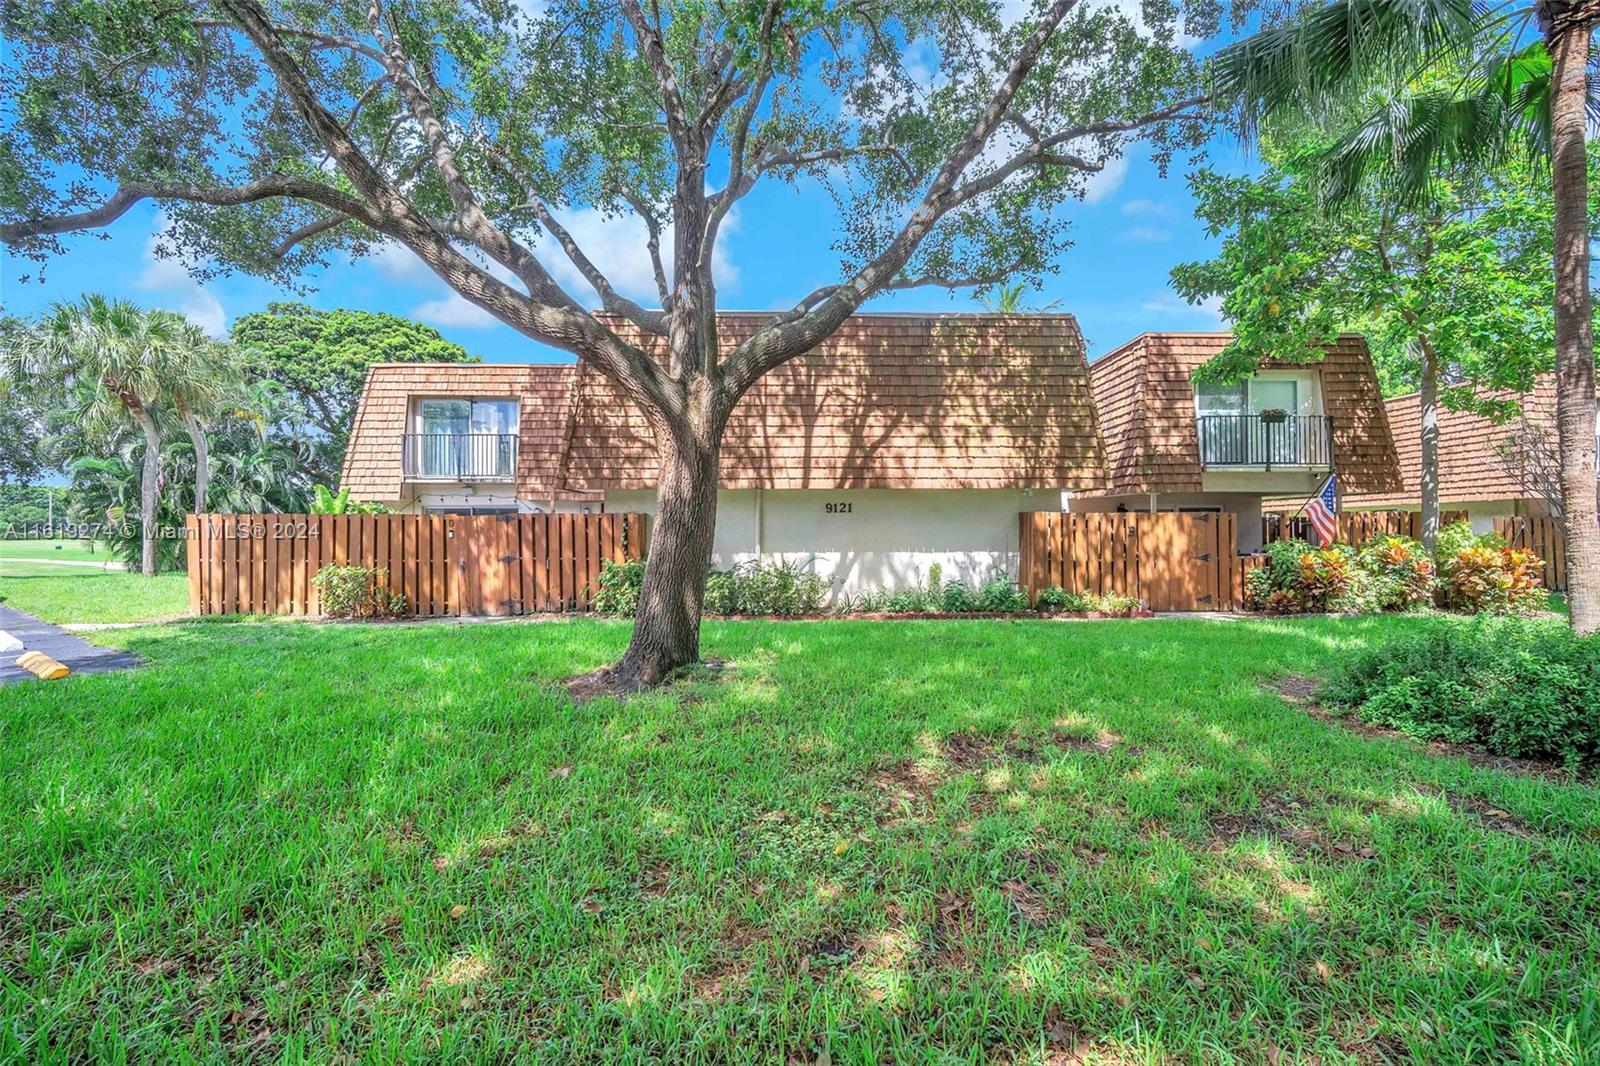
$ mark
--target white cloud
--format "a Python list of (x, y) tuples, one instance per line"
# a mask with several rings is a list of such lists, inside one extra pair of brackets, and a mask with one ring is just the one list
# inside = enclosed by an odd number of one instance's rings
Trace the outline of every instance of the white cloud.
[(1100, 203), (1117, 190), (1126, 177), (1129, 166), (1126, 156), (1119, 156), (1106, 161), (1103, 168), (1090, 176), (1084, 187), (1084, 201), (1091, 205)]
[(143, 255), (144, 266), (135, 281), (138, 287), (156, 295), (156, 303), (163, 309), (175, 311), (190, 319), (212, 336), (221, 337), (226, 333), (227, 315), (219, 299), (191, 276), (183, 260), (174, 255), (161, 255), (164, 235), (168, 227), (168, 218), (163, 214), (157, 214), (155, 230), (147, 241)]
[(418, 256), (403, 245), (392, 241), (386, 241), (374, 246), (369, 258), (376, 270), (391, 280), (413, 283), (436, 277)]
[(501, 323), (497, 318), (459, 294), (453, 291), (438, 299), (427, 301), (412, 308), (411, 317), (436, 326), (475, 329), (493, 328)]
[[(422, 272), (428, 277), (435, 279), (435, 286), (442, 294), (438, 298), (426, 301), (412, 308), (411, 317), (437, 326), (473, 329), (487, 329), (502, 324), (495, 316), (467, 299), (456, 291), (449, 289), (424, 267)], [(469, 257), (494, 277), (520, 291), (521, 283), (508, 269), (480, 254), (468, 252)]]
[(1157, 201), (1146, 198), (1136, 198), (1125, 203), (1122, 207), (1122, 212), (1127, 215), (1149, 215), (1160, 218), (1172, 218), (1176, 213), (1172, 204), (1164, 201)]
[(1136, 226), (1122, 232), (1119, 239), (1124, 242), (1159, 243), (1169, 241), (1172, 237), (1172, 231), (1166, 228), (1151, 226)]
[(1207, 297), (1198, 304), (1190, 304), (1171, 292), (1162, 292), (1141, 303), (1141, 310), (1148, 314), (1168, 319), (1177, 319), (1188, 325), (1199, 328), (1220, 329), (1225, 327), (1220, 297)]

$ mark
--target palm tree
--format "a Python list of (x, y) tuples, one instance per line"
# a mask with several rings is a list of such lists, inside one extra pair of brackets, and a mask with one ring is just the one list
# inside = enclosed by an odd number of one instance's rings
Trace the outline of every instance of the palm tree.
[(1354, 188), (1369, 171), (1386, 174), (1399, 197), (1415, 196), (1429, 185), (1433, 172), (1459, 165), (1492, 165), (1514, 146), (1527, 146), (1550, 165), (1554, 206), (1556, 364), (1560, 463), (1568, 557), (1570, 624), (1580, 634), (1600, 631), (1600, 517), (1597, 513), (1595, 447), (1596, 409), (1587, 204), (1586, 120), (1592, 105), (1587, 77), (1593, 29), (1600, 20), (1600, 0), (1514, 0), (1486, 8), (1474, 0), (1333, 0), (1230, 46), (1216, 56), (1216, 90), (1236, 107), (1245, 127), (1282, 115), (1318, 120), (1335, 115), (1374, 86), (1391, 94), (1366, 122), (1343, 138), (1325, 160), (1329, 192), (1334, 199)]
[(242, 374), (230, 348), (207, 335), (202, 328), (179, 315), (165, 311), (153, 313), (169, 319), (175, 340), (169, 361), (170, 374), (166, 384), (168, 397), (188, 436), (194, 451), (194, 512), (201, 513), (208, 511), (211, 461), (205, 424), (220, 416), (237, 396), (242, 382)]
[(173, 316), (149, 315), (128, 301), (110, 299), (90, 294), (75, 302), (54, 304), (28, 340), (7, 354), (8, 370), (17, 376), (56, 381), (76, 399), (79, 414), (87, 424), (105, 425), (130, 418), (141, 430), (144, 442), (140, 479), (141, 573), (151, 577), (155, 572), (161, 450), (157, 411), (172, 377), (171, 358), (178, 339)]

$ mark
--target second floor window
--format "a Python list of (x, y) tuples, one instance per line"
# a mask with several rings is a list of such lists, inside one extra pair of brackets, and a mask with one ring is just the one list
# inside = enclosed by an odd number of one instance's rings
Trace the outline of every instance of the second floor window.
[(416, 433), (407, 435), (404, 458), (405, 476), (429, 479), (508, 479), (514, 476), (517, 449), (518, 403), (512, 399), (424, 399), (416, 401)]
[(1293, 378), (1273, 378), (1253, 377), (1244, 381), (1227, 384), (1202, 382), (1197, 385), (1198, 411), (1200, 415), (1233, 415), (1258, 414), (1264, 410), (1279, 409), (1291, 414), (1300, 413), (1301, 383)]
[(517, 404), (515, 400), (497, 399), (483, 400), (432, 399), (419, 401), (420, 431), (425, 434), (513, 434), (517, 432)]

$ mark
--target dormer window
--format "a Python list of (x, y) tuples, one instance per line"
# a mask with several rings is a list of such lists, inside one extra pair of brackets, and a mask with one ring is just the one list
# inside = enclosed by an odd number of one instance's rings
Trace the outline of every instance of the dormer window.
[(509, 480), (514, 479), (518, 446), (518, 400), (507, 398), (451, 398), (419, 398), (414, 404), (412, 431), (404, 436), (403, 471), (407, 479), (458, 481), (481, 480)]

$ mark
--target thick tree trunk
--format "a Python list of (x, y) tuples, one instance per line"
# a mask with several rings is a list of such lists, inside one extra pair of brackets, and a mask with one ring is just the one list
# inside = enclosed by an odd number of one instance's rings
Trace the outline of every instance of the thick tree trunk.
[(1554, 62), (1552, 114), (1555, 280), (1556, 367), (1560, 466), (1568, 569), (1568, 593), (1571, 627), (1581, 635), (1600, 630), (1600, 523), (1597, 519), (1595, 447), (1596, 419), (1595, 372), (1592, 330), (1585, 137), (1587, 90), (1586, 74), (1592, 25), (1586, 22), (1556, 29), (1550, 42)]
[(719, 459), (716, 440), (673, 438), (661, 432), (659, 480), (647, 562), (633, 634), (626, 653), (612, 669), (612, 685), (619, 690), (629, 691), (658, 684), (678, 669), (698, 661), (700, 620), (714, 537)]
[(1420, 475), (1421, 538), (1430, 555), (1435, 549), (1440, 528), (1438, 457), (1439, 432), (1438, 425), (1438, 367), (1430, 347), (1424, 344), (1421, 348), (1420, 427), (1421, 470)]
[(144, 436), (145, 445), (140, 484), (141, 512), (141, 573), (147, 577), (155, 575), (155, 542), (157, 530), (160, 462), (160, 438), (154, 418), (149, 411), (141, 407), (133, 410)]
[(195, 496), (194, 513), (205, 513), (207, 509), (209, 474), (208, 444), (205, 432), (198, 419), (191, 414), (185, 414), (184, 423), (193, 447), (196, 467), (195, 476)]

